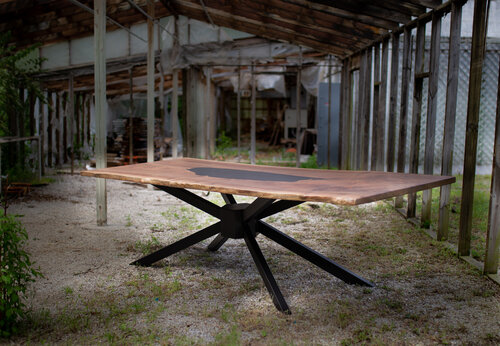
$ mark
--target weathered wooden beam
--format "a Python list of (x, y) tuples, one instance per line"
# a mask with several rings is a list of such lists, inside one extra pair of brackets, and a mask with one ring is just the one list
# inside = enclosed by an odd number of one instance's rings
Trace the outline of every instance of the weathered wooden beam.
[[(296, 89), (296, 167), (300, 167), (300, 160), (301, 150), (300, 146), (301, 130), (301, 87), (302, 89), (301, 80), (301, 65), (302, 61), (300, 62), (297, 70)], [(303, 56), (300, 56), (301, 61)]]
[(388, 65), (388, 61), (389, 39), (387, 39), (382, 42), (381, 71), (381, 81), (379, 93), (378, 123), (381, 124), (378, 128), (377, 135), (378, 140), (377, 147), (377, 158), (376, 171), (384, 171), (384, 167), (385, 139), (386, 130), (385, 126), (386, 122), (386, 111), (387, 93)]
[(353, 164), (355, 170), (361, 169), (362, 143), (363, 121), (364, 109), (366, 102), (366, 98), (364, 97), (366, 78), (366, 69), (367, 61), (366, 50), (361, 55), (359, 66), (358, 88), (355, 117), (354, 147), (354, 151)]
[(172, 104), (171, 113), (172, 135), (173, 139), (172, 140), (172, 157), (177, 159), (178, 153), (178, 136), (179, 138), (178, 129), (178, 87), (179, 89), (178, 81), (178, 77), (179, 71), (176, 69), (173, 70)]
[(364, 87), (364, 94), (363, 92), (364, 103), (362, 117), (363, 117), (362, 121), (363, 125), (362, 130), (362, 135), (361, 163), (360, 170), (368, 170), (369, 166), (369, 157), (370, 117), (371, 96), (372, 54), (372, 49), (370, 48), (366, 50), (365, 80), (363, 87)]
[[(347, 117), (344, 126), (345, 131), (344, 148), (345, 156), (344, 161), (344, 165), (342, 169), (349, 170), (353, 168), (352, 162), (352, 158), (354, 143), (353, 138), (354, 106), (353, 102), (354, 94), (354, 74), (348, 67), (346, 72), (348, 85), (346, 86), (347, 90), (347, 102), (346, 107)], [(352, 62), (350, 57), (347, 59), (347, 67), (351, 66)]]
[[(442, 18), (441, 14), (434, 13), (432, 21), (431, 45), (429, 69), (428, 102), (427, 110), (426, 133), (425, 147), (424, 164), (424, 174), (428, 174), (432, 175), (434, 172), (435, 139), (438, 97), (438, 91), (440, 67), (440, 53), (441, 31), (441, 26)], [(423, 227), (429, 227), (431, 220), (432, 190), (423, 190), (421, 223)]]
[[(154, 101), (155, 97), (154, 64), (154, 23), (152, 19), (148, 18), (147, 23), (147, 41), (148, 39), (147, 48), (147, 162), (154, 162), (154, 145), (155, 123), (155, 106)], [(147, 8), (149, 16), (154, 18), (155, 15), (154, 10), (154, 3), (149, 0)]]
[(380, 117), (379, 114), (379, 106), (380, 98), (379, 100), (380, 88), (380, 64), (381, 66), (380, 57), (380, 44), (378, 43), (374, 45), (374, 69), (373, 92), (373, 106), (372, 125), (371, 148), (371, 159), (370, 170), (376, 170), (377, 160), (379, 160), (377, 155), (378, 151), (378, 139), (377, 135), (380, 130), (379, 128), (385, 125), (379, 122)]
[(489, 0), (475, 0), (474, 5), (473, 26), (468, 97), (464, 163), (463, 185), (461, 203), (460, 222), (458, 252), (460, 256), (468, 256), (470, 253), (470, 247), (472, 224), (472, 218), (474, 194), (474, 187), (477, 151), (477, 143), (479, 116), (481, 88), (481, 81), (485, 50), (487, 29), (487, 23), (489, 4)]
[[(455, 126), (457, 99), (460, 52), (462, 9), (462, 5), (457, 3), (453, 3), (451, 12), (448, 67), (445, 117), (444, 124), (443, 145), (441, 175), (452, 175), (453, 171), (453, 153), (455, 133)], [(447, 185), (440, 188), (439, 218), (438, 222), (437, 239), (439, 241), (448, 239), (449, 224), (450, 202), (451, 185)]]
[[(496, 274), (498, 271), (499, 258), (500, 252), (500, 73), (497, 89), (497, 100), (496, 123), (492, 175), (490, 193), (489, 215), (488, 220), (488, 227), (486, 241), (486, 250), (484, 268), (484, 274)], [(500, 70), (500, 63), (499, 65), (499, 72)]]
[(388, 132), (387, 143), (387, 172), (393, 172), (394, 170), (395, 159), (396, 127), (397, 108), (398, 90), (399, 61), (399, 44), (400, 34), (394, 34), (391, 39), (391, 72), (390, 76), (391, 84), (389, 106)]
[(250, 162), (253, 166), (255, 164), (256, 146), (256, 90), (255, 67), (252, 63), (251, 70), (251, 89), (252, 87), (251, 94), (251, 139), (250, 158)]
[[(94, 76), (95, 84), (95, 98), (96, 130), (95, 147), (96, 165), (97, 169), (106, 168), (107, 164), (106, 129), (106, 78), (105, 45), (106, 21), (106, 1), (98, 0), (94, 0), (94, 38), (95, 60)], [(106, 180), (98, 178), (97, 181), (96, 193), (97, 192), (97, 223), (100, 227), (107, 224), (107, 203)]]
[(406, 23), (411, 20), (411, 16), (407, 14), (394, 10), (383, 8), (373, 4), (360, 1), (351, 1), (343, 0), (339, 1), (321, 0), (310, 0), (314, 3), (319, 3), (333, 8), (337, 8), (355, 13), (359, 13), (377, 18), (384, 19), (391, 18), (391, 19), (400, 23)]
[[(331, 37), (320, 39), (312, 32), (305, 34), (296, 31), (295, 28), (289, 28), (273, 22), (268, 23), (248, 18), (243, 15), (235, 15), (219, 10), (208, 8), (208, 12), (216, 25), (228, 27), (243, 31), (265, 38), (273, 40), (280, 40), (309, 47), (315, 49), (337, 55), (343, 55), (352, 53), (360, 44), (351, 43), (347, 45), (340, 40), (336, 42), (332, 41)], [(207, 21), (205, 13), (201, 5), (197, 1), (181, 0), (176, 0), (179, 10), (182, 14), (194, 19), (206, 22)]]
[(238, 78), (237, 99), (237, 142), (238, 158), (238, 162), (240, 161), (241, 157), (241, 68), (242, 67), (238, 66)]
[[(400, 117), (399, 126), (398, 154), (397, 157), (397, 172), (404, 173), (406, 160), (406, 146), (407, 128), (409, 87), (411, 70), (412, 54), (411, 55), (412, 47), (412, 36), (411, 29), (406, 28), (404, 35), (403, 57), (402, 70), (401, 95)], [(403, 203), (402, 197), (396, 197), (395, 202), (395, 208), (401, 208)]]
[(41, 172), (40, 170), (41, 175), (45, 175), (45, 141), (46, 133), (45, 108), (44, 101), (43, 99), (39, 99), (39, 113), (38, 111), (39, 116), (38, 121), (39, 119), (39, 131), (38, 133), (40, 138), (39, 141), (41, 154), (40, 157), (40, 162)]
[(60, 168), (61, 164), (61, 158), (63, 151), (62, 144), (62, 137), (61, 130), (63, 122), (60, 115), (61, 111), (61, 92), (56, 93), (55, 116), (55, 144), (56, 148), (55, 157), (55, 165)]
[[(341, 110), (339, 127), (340, 131), (339, 136), (339, 169), (346, 169), (346, 158), (348, 157), (346, 154), (347, 145), (346, 140), (348, 138), (347, 131), (349, 104), (349, 63), (347, 59), (342, 60), (341, 81), (341, 105), (340, 110)], [(330, 99), (329, 104), (332, 103)], [(329, 128), (331, 126), (329, 123)]]
[[(425, 23), (420, 23), (417, 27), (416, 41), (415, 58), (413, 99), (412, 118), (410, 146), (409, 169), (409, 173), (418, 174), (420, 142), (421, 122), (422, 106), (423, 80), (416, 75), (423, 73), (425, 69), (424, 63), (425, 59)], [(416, 214), (416, 193), (411, 193), (408, 195), (407, 214), (407, 218), (414, 218)]]
[(426, 7), (419, 4), (412, 3), (407, 1), (393, 0), (371, 0), (371, 3), (386, 9), (392, 10), (408, 15), (417, 17), (421, 15), (426, 12)]
[(70, 73), (68, 81), (68, 111), (67, 118), (69, 119), (68, 123), (69, 127), (69, 134), (70, 142), (69, 144), (71, 152), (71, 173), (73, 176), (74, 170), (74, 158), (75, 160), (74, 151), (74, 138), (75, 104), (75, 96), (73, 88), (74, 87), (73, 82), (73, 77)]
[(347, 20), (353, 23), (353, 25), (357, 25), (358, 23), (362, 23), (368, 25), (389, 30), (394, 30), (398, 28), (398, 23), (390, 18), (377, 18), (372, 16), (361, 14), (357, 12), (346, 11), (337, 8), (333, 8), (330, 6), (312, 2), (307, 0), (283, 0), (284, 3), (296, 5), (306, 9), (327, 14)]

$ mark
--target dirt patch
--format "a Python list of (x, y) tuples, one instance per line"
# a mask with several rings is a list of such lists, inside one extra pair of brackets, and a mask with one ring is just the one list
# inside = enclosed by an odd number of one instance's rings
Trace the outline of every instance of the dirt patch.
[[(8, 212), (19, 215), (30, 236), (28, 251), (45, 276), (34, 284), (28, 299), (31, 311), (22, 333), (9, 342), (88, 343), (106, 342), (124, 344), (164, 343), (269, 344), (283, 343), (306, 344), (430, 344), (437, 343), (500, 344), (500, 288), (454, 257), (442, 246), (408, 224), (384, 202), (358, 207), (341, 207), (318, 203), (307, 203), (266, 219), (275, 227), (375, 283), (374, 289), (348, 285), (261, 236), (256, 238), (293, 312), (288, 316), (277, 312), (243, 242), (230, 239), (217, 253), (206, 252), (207, 241), (181, 252), (150, 268), (130, 266), (131, 262), (161, 245), (168, 244), (214, 222), (213, 218), (158, 190), (115, 181), (108, 181), (108, 227), (97, 227), (95, 221), (95, 180), (78, 176), (56, 176), (56, 183), (34, 189), (30, 195), (11, 206)], [(219, 204), (223, 202), (219, 195), (211, 193), (207, 198)], [(239, 202), (252, 200), (237, 196)]]

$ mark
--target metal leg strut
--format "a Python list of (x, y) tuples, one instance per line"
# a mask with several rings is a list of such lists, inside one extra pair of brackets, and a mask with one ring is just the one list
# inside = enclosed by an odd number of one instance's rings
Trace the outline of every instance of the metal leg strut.
[(244, 239), (259, 272), (271, 297), (274, 304), (279, 311), (290, 314), (291, 312), (275, 280), (261, 251), (261, 250), (251, 232), (245, 232)]
[(220, 232), (220, 222), (212, 225), (191, 235), (184, 238), (159, 250), (137, 260), (131, 263), (133, 265), (148, 266), (160, 260), (189, 247), (206, 239), (211, 237)]
[(262, 221), (258, 221), (256, 230), (272, 240), (317, 266), (347, 283), (373, 287), (372, 283), (360, 277), (326, 257), (292, 238), (266, 223)]

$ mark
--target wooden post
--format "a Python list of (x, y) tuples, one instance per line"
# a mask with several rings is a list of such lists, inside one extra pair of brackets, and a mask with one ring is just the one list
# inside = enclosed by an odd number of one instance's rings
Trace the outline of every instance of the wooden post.
[(377, 136), (378, 140), (377, 149), (377, 158), (376, 171), (384, 171), (385, 160), (384, 156), (385, 150), (385, 138), (386, 130), (385, 132), (386, 116), (387, 88), (388, 68), (388, 54), (389, 40), (385, 39), (382, 43), (381, 70), (381, 79), (379, 93), (379, 102), (378, 117), (379, 115), (378, 123), (381, 124), (378, 128)]
[(133, 68), (129, 68), (129, 105), (128, 109), (129, 113), (129, 130), (128, 128), (129, 134), (129, 164), (133, 164), (134, 144), (134, 128), (133, 113), (134, 109), (133, 88)]
[[(418, 174), (420, 144), (421, 121), (422, 107), (422, 97), (425, 67), (424, 65), (425, 55), (425, 29), (426, 23), (422, 22), (419, 22), (417, 28), (415, 59), (414, 80), (413, 101), (413, 107), (410, 146), (409, 173)], [(416, 214), (416, 193), (408, 193), (407, 218), (415, 218)]]
[(329, 55), (328, 66), (328, 106), (327, 127), (327, 166), (329, 170), (331, 167), (331, 158), (330, 160), (331, 154), (331, 96), (332, 72), (331, 59), (331, 55)]
[(365, 78), (363, 98), (364, 98), (363, 104), (362, 123), (363, 123), (362, 132), (361, 165), (360, 170), (368, 170), (369, 160), (369, 140), (370, 132), (369, 134), (370, 124), (370, 114), (371, 92), (371, 83), (372, 61), (372, 47), (369, 47), (366, 51)]
[(383, 123), (379, 123), (380, 115), (379, 116), (380, 90), (380, 82), (381, 84), (380, 75), (380, 44), (374, 44), (374, 69), (373, 92), (372, 134), (371, 143), (371, 159), (370, 170), (376, 170), (377, 162), (380, 160), (377, 155), (378, 153), (378, 134), (380, 130), (379, 127), (383, 127), (385, 125)]
[[(433, 13), (432, 18), (431, 50), (430, 55), (429, 76), (428, 99), (425, 148), (424, 165), (424, 174), (434, 174), (435, 134), (437, 111), (438, 95), (440, 50), (441, 32), (441, 24), (442, 18), (440, 14)], [(421, 223), (423, 227), (429, 227), (431, 221), (432, 189), (423, 190)]]
[[(106, 168), (107, 164), (106, 131), (106, 70), (105, 47), (106, 19), (106, 1), (98, 0), (94, 0), (94, 39), (95, 57), (94, 78), (96, 126), (95, 151), (96, 157), (96, 167), (99, 169)], [(106, 180), (98, 177), (97, 182), (97, 223), (100, 227), (107, 224), (107, 205)]]
[(239, 64), (238, 69), (238, 79), (237, 100), (237, 142), (238, 158), (238, 162), (240, 162), (241, 156), (241, 67)]
[(300, 141), (301, 133), (301, 69), (301, 65), (298, 66), (297, 76), (296, 97), (296, 117), (297, 115), (296, 122), (296, 167), (300, 167), (300, 160), (301, 150), (300, 145), (301, 145)]
[(391, 42), (392, 43), (391, 62), (391, 73), (390, 77), (391, 81), (390, 97), (389, 110), (388, 132), (387, 153), (387, 172), (394, 172), (395, 154), (396, 124), (397, 110), (398, 86), (399, 62), (399, 42), (400, 34), (393, 34)]
[(250, 160), (251, 164), (255, 165), (256, 145), (256, 83), (255, 76), (254, 72), (255, 68), (254, 64), (252, 64), (251, 69), (251, 82), (252, 86), (251, 101), (251, 141)]
[(58, 167), (62, 166), (61, 165), (61, 155), (63, 154), (64, 150), (61, 149), (63, 144), (61, 140), (62, 137), (61, 132), (62, 124), (63, 122), (61, 118), (61, 94), (59, 91), (56, 95), (55, 118), (55, 124), (56, 122), (55, 131), (55, 142), (56, 148), (55, 165)]
[(216, 130), (216, 120), (215, 113), (213, 108), (214, 104), (213, 90), (211, 81), (212, 77), (212, 68), (208, 66), (207, 70), (206, 80), (207, 84), (206, 93), (207, 97), (206, 108), (204, 108), (208, 110), (207, 115), (208, 124), (207, 129), (207, 153), (206, 151), (207, 158), (212, 158), (212, 154), (215, 152)]
[(68, 88), (69, 92), (68, 98), (68, 102), (69, 134), (70, 139), (71, 161), (71, 176), (74, 172), (74, 135), (74, 119), (75, 113), (74, 115), (75, 109), (74, 90), (73, 75), (70, 73), (68, 82), (69, 84)]
[(358, 89), (357, 110), (355, 118), (355, 129), (354, 136), (355, 140), (354, 147), (354, 169), (357, 170), (361, 169), (362, 142), (363, 122), (364, 109), (366, 101), (364, 96), (366, 79), (366, 75), (367, 55), (366, 50), (361, 53), (360, 62), (358, 84)]
[[(160, 160), (162, 160), (165, 155), (165, 127), (166, 125), (165, 102), (164, 85), (165, 81), (164, 74), (164, 70), (160, 60), (159, 65), (159, 72), (160, 78), (158, 90), (158, 98), (159, 102), (161, 119), (160, 124)], [(161, 57), (162, 50), (161, 27), (158, 22), (156, 23), (157, 29), (157, 39), (158, 49)]]
[(475, 0), (474, 5), (473, 28), (472, 40), (468, 98), (466, 136), (465, 141), (464, 168), (463, 183), (461, 203), (460, 222), (458, 252), (459, 256), (468, 256), (470, 253), (470, 243), (471, 237), (475, 174), (477, 150), (477, 142), (480, 102), (482, 70), (484, 60), (486, 40), (486, 32), (489, 4), (489, 0)]
[(93, 100), (93, 96), (92, 94), (88, 94), (87, 101), (87, 120), (86, 137), (87, 145), (91, 146), (91, 122), (91, 103)]
[(345, 125), (346, 133), (344, 142), (346, 145), (344, 146), (345, 158), (344, 162), (345, 162), (343, 169), (348, 170), (353, 169), (352, 160), (353, 146), (354, 143), (353, 138), (354, 138), (353, 133), (354, 111), (354, 106), (353, 102), (354, 96), (354, 73), (350, 71), (350, 66), (353, 60), (349, 59), (348, 66), (349, 64), (349, 70), (347, 71), (348, 77), (348, 99), (346, 108), (347, 110), (347, 120)]
[[(489, 211), (488, 227), (486, 243), (486, 250), (484, 268), (484, 274), (496, 274), (498, 271), (499, 256), (500, 248), (500, 73), (497, 89), (497, 100), (496, 123), (495, 139), (493, 161)], [(500, 63), (499, 65), (499, 72), (500, 70)]]
[(178, 124), (178, 77), (179, 71), (176, 69), (173, 70), (172, 103), (171, 113), (172, 135), (172, 157), (177, 159), (178, 155)]
[(349, 158), (348, 153), (348, 148), (350, 144), (348, 141), (349, 139), (348, 130), (349, 132), (350, 116), (350, 86), (351, 82), (349, 68), (349, 62), (348, 58), (343, 60), (342, 75), (342, 88), (341, 86), (342, 94), (342, 105), (341, 109), (342, 111), (341, 118), (343, 123), (339, 126), (341, 134), (339, 140), (340, 145), (339, 150), (339, 158), (340, 164), (339, 168), (343, 170), (347, 169), (347, 163)]
[[(452, 175), (454, 139), (455, 135), (455, 124), (457, 100), (458, 80), (459, 69), (460, 51), (462, 11), (462, 5), (453, 1), (451, 12), (450, 33), (449, 54), (448, 67), (447, 86), (446, 103), (444, 127), (441, 175)], [(451, 184), (440, 187), (439, 221), (438, 222), (437, 239), (439, 241), (448, 239), (450, 203)]]
[(48, 167), (52, 167), (53, 161), (53, 106), (53, 99), (52, 92), (48, 90), (47, 96), (48, 100), (48, 104), (47, 106), (48, 110), (47, 129), (47, 163)]
[(152, 18), (154, 18), (154, 2), (148, 0), (147, 4), (147, 8), (149, 16), (147, 20), (147, 37), (148, 41), (147, 50), (147, 162), (154, 162), (154, 144), (155, 122), (155, 103), (154, 105), (155, 92), (154, 61), (155, 63), (154, 50), (154, 24)]
[(39, 102), (39, 140), (41, 153), (40, 155), (40, 159), (41, 175), (45, 175), (45, 130), (46, 132), (45, 126), (46, 122), (45, 121), (45, 106), (42, 99), (40, 99)]
[[(411, 69), (412, 56), (411, 52), (412, 48), (412, 38), (411, 29), (405, 27), (404, 32), (403, 61), (402, 70), (401, 97), (399, 132), (397, 167), (397, 172), (404, 173), (405, 169), (407, 125), (408, 106), (409, 88)], [(401, 208), (403, 203), (403, 197), (396, 197), (395, 202), (395, 208)]]

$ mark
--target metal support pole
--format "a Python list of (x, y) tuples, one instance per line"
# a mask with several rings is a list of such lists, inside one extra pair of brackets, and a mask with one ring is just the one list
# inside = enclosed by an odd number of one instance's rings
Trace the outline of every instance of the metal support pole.
[[(96, 167), (99, 169), (107, 167), (106, 154), (106, 70), (105, 49), (106, 15), (106, 1), (98, 0), (94, 0), (94, 36), (95, 58), (94, 78), (95, 82), (95, 102), (96, 124)], [(106, 180), (98, 177), (96, 190), (97, 194), (97, 224), (100, 226), (107, 224), (107, 209)]]

